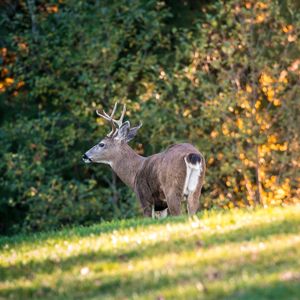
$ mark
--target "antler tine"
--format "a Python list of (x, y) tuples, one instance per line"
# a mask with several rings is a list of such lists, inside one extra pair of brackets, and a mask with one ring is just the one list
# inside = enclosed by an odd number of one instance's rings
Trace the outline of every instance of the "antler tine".
[(96, 114), (101, 117), (109, 121), (111, 121), (111, 118), (103, 111), (104, 114), (102, 114), (98, 111), (100, 110), (96, 110)]
[(117, 130), (115, 123), (119, 128), (121, 127), (123, 123), (123, 119), (125, 115), (126, 111), (126, 104), (124, 104), (121, 116), (118, 120), (113, 119), (113, 117), (115, 113), (117, 108), (118, 102), (116, 102), (112, 111), (111, 115), (108, 115), (103, 109), (103, 113), (100, 113), (97, 109), (96, 111), (97, 115), (103, 118), (111, 123), (112, 129), (112, 131), (106, 136), (112, 136)]
[(120, 120), (113, 120), (115, 124), (116, 123), (120, 129), (120, 127), (121, 127), (123, 123), (123, 119), (125, 115), (126, 111), (126, 104), (124, 104), (121, 116), (119, 119)]
[(120, 118), (120, 119), (123, 124), (123, 119), (125, 115), (126, 111), (126, 104), (124, 104), (123, 107), (122, 114)]
[(118, 104), (118, 103), (117, 101), (114, 105), (114, 107), (110, 117), (113, 118), (115, 112)]
[(111, 122), (112, 130), (111, 131), (108, 135), (107, 133), (107, 137), (112, 137), (116, 131), (117, 130), (112, 120)]
[(114, 105), (113, 111), (112, 112), (110, 116), (103, 110), (103, 114), (101, 114), (97, 109), (96, 111), (97, 115), (98, 115), (109, 121), (112, 121), (114, 113), (115, 113), (117, 106), (118, 103), (116, 102)]
[(103, 118), (111, 123), (112, 128), (111, 132), (107, 135), (109, 137), (113, 135), (116, 131), (117, 130), (115, 125), (114, 123), (113, 116), (116, 110), (118, 102), (117, 104), (117, 101), (114, 105), (113, 111), (112, 112), (110, 116), (103, 110), (103, 114), (101, 114), (97, 109), (96, 111), (97, 115)]

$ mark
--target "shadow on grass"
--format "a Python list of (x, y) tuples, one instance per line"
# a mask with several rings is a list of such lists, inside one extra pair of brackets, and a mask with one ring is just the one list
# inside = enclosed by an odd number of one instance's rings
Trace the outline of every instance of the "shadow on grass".
[(136, 218), (132, 219), (116, 220), (109, 222), (104, 222), (99, 224), (88, 226), (84, 226), (66, 227), (61, 230), (36, 233), (26, 235), (22, 234), (17, 235), (9, 237), (5, 236), (0, 238), (0, 252), (7, 244), (11, 247), (16, 247), (21, 244), (29, 244), (36, 243), (40, 244), (44, 241), (54, 239), (58, 240), (58, 239), (62, 240), (66, 238), (79, 237), (85, 237), (91, 235), (99, 235), (121, 230), (141, 228), (149, 226), (160, 226), (168, 223), (173, 224), (185, 222), (189, 219), (185, 216), (180, 216), (178, 217), (174, 217), (158, 220), (154, 220), (150, 218), (142, 218), (138, 219)]
[(43, 261), (32, 261), (26, 264), (22, 263), (6, 267), (0, 268), (1, 278), (4, 280), (11, 280), (19, 278), (24, 278), (31, 279), (37, 274), (50, 274), (59, 268), (64, 271), (69, 271), (77, 265), (84, 265), (92, 262), (99, 263), (122, 263), (137, 259), (140, 260), (149, 259), (153, 257), (170, 253), (180, 253), (184, 251), (188, 251), (204, 249), (228, 243), (238, 243), (245, 242), (250, 240), (265, 239), (273, 235), (298, 233), (300, 230), (300, 222), (296, 220), (284, 220), (265, 224), (260, 224), (256, 226), (252, 226), (246, 225), (240, 228), (225, 233), (205, 232), (197, 238), (195, 235), (188, 236), (184, 238), (174, 238), (167, 241), (161, 241), (142, 247), (138, 244), (128, 250), (122, 249), (117, 251), (97, 251), (84, 254), (76, 255), (57, 261), (51, 259), (47, 259)]
[(275, 281), (270, 284), (263, 284), (263, 283), (258, 286), (248, 286), (244, 288), (234, 291), (228, 295), (224, 297), (224, 300), (231, 300), (235, 299), (244, 300), (271, 300), (275, 299), (294, 300), (299, 300), (300, 296), (300, 280), (291, 280), (289, 281)]
[[(255, 261), (255, 265), (252, 261), (247, 260), (242, 263), (237, 259), (232, 259), (229, 261), (223, 258), (210, 262), (203, 263), (199, 257), (196, 261), (188, 262), (184, 265), (176, 266), (176, 272), (169, 273), (168, 270), (162, 270), (158, 277), (155, 270), (148, 271), (141, 273), (125, 274), (120, 274), (103, 278), (101, 276), (90, 279), (80, 280), (79, 276), (67, 283), (63, 283), (64, 287), (63, 293), (52, 288), (44, 287), (38, 287), (36, 290), (31, 287), (25, 287), (2, 290), (0, 296), (18, 295), (20, 299), (104, 299), (108, 297), (115, 299), (127, 299), (134, 294), (140, 298), (149, 294), (153, 295), (153, 300), (160, 292), (160, 290), (172, 290), (173, 287), (184, 286), (194, 286), (200, 281), (205, 287), (202, 292), (204, 295), (203, 299), (221, 299), (220, 295), (224, 299), (299, 299), (295, 297), (300, 294), (300, 286), (299, 281), (292, 280), (288, 281), (279, 281), (271, 285), (247, 283), (240, 284), (240, 275), (242, 270), (248, 274), (249, 278), (253, 278), (259, 271), (261, 278), (266, 278), (271, 275), (275, 274), (279, 274), (295, 266), (293, 258), (286, 262), (285, 257), (287, 253), (293, 253), (293, 245), (277, 251), (281, 258), (271, 264), (263, 255)], [(228, 280), (232, 281), (236, 283), (232, 290), (228, 291), (220, 287), (217, 290), (213, 284), (223, 282), (224, 286)], [(180, 299), (186, 299), (182, 293)], [(212, 274), (212, 268), (214, 268), (214, 274)], [(280, 261), (283, 256), (284, 262)], [(201, 299), (201, 296), (194, 299)]]

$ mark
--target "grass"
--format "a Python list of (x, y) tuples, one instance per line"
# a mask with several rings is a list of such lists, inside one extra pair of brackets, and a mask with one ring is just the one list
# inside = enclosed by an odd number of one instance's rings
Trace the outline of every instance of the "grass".
[(153, 299), (267, 299), (300, 299), (300, 205), (291, 207), (250, 210), (239, 210), (203, 212), (196, 217), (190, 219), (186, 217), (170, 218), (163, 220), (137, 219), (104, 223), (89, 227), (77, 227), (66, 230), (29, 235), (20, 235), (8, 238), (0, 238), (0, 299)]

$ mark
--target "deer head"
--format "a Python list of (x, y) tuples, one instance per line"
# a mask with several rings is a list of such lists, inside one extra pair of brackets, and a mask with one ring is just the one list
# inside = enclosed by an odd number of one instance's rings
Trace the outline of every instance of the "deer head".
[(126, 110), (126, 105), (123, 106), (121, 117), (117, 120), (113, 118), (117, 108), (117, 103), (115, 103), (114, 107), (111, 114), (109, 116), (106, 112), (100, 113), (97, 109), (96, 114), (101, 117), (110, 122), (112, 128), (109, 134), (97, 144), (85, 153), (82, 158), (85, 163), (92, 163), (90, 162), (98, 163), (102, 163), (111, 165), (113, 160), (117, 156), (122, 155), (123, 146), (136, 136), (138, 129), (142, 126), (141, 122), (137, 127), (130, 128), (130, 122), (128, 121), (123, 122)]

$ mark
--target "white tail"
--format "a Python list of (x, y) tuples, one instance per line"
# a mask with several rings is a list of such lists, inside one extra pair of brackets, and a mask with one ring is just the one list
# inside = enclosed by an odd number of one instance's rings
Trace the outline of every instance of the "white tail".
[(200, 175), (201, 177), (202, 168), (202, 164), (201, 160), (199, 163), (198, 161), (194, 164), (190, 162), (188, 162), (186, 157), (184, 158), (186, 165), (186, 175), (184, 189), (183, 193), (186, 197), (188, 196), (196, 190), (199, 179)]

